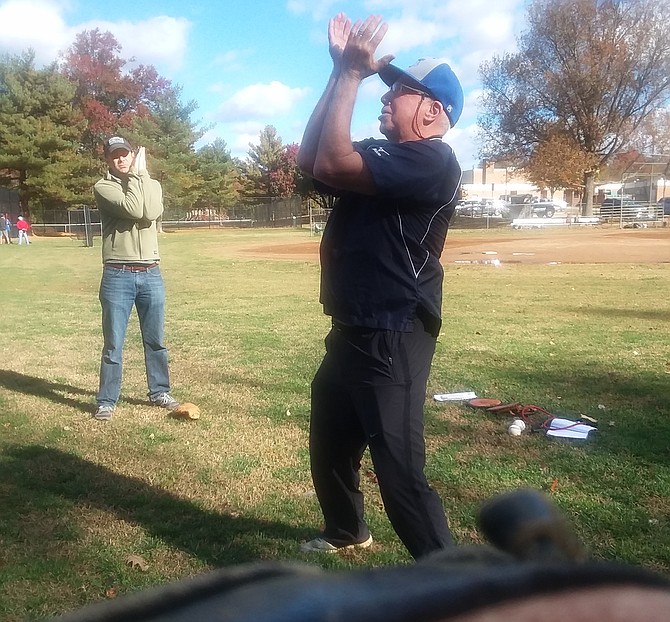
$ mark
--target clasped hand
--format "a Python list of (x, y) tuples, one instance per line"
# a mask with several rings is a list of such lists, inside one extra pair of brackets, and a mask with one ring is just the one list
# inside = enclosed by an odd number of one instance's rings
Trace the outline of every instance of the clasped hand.
[(329, 39), (329, 50), (334, 63), (341, 73), (353, 74), (361, 80), (382, 70), (393, 60), (394, 55), (390, 54), (384, 56), (378, 60), (374, 60), (374, 55), (388, 29), (388, 25), (384, 22), (380, 16), (369, 16), (365, 21), (357, 20), (352, 27), (351, 20), (343, 13), (339, 13), (329, 21), (328, 35)]
[(139, 174), (147, 171), (146, 162), (146, 153), (145, 148), (142, 146), (137, 149), (131, 166), (130, 171), (136, 174)]

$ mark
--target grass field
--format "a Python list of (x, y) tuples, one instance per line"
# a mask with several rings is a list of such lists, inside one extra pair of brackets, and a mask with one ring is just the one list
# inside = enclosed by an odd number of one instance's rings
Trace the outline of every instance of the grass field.
[[(100, 250), (66, 238), (39, 239), (29, 247), (0, 248), (0, 620), (32, 620), (218, 567), (264, 559), (308, 561), (296, 545), (318, 531), (321, 518), (311, 485), (307, 447), (310, 381), (319, 363), (329, 323), (318, 303), (319, 264), (312, 258), (258, 259), (242, 249), (308, 241), (308, 232), (268, 230), (169, 232), (161, 237), (163, 273), (168, 294), (167, 331), (174, 395), (200, 405), (203, 417), (197, 422), (174, 420), (146, 403), (146, 384), (136, 318), (132, 320), (126, 345), (123, 396), (111, 424), (92, 421), (101, 343), (99, 308)], [(441, 495), (458, 543), (479, 543), (475, 515), (480, 502), (500, 491), (527, 485), (548, 491), (574, 524), (579, 537), (595, 557), (628, 561), (670, 575), (670, 295), (670, 263), (641, 265), (450, 265), (446, 267), (444, 321), (428, 389), (426, 420), (429, 479)], [(599, 420), (599, 435), (586, 443), (554, 442), (540, 434), (506, 435), (509, 418), (431, 399), (433, 394), (469, 389), (483, 396), (541, 406), (558, 415), (586, 414)], [(404, 563), (411, 561), (385, 518), (370, 463), (365, 462), (363, 483), (374, 544), (368, 551), (308, 560), (329, 569)]]

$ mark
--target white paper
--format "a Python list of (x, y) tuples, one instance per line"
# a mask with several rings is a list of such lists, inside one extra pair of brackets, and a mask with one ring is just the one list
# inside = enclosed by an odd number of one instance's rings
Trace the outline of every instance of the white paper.
[(441, 394), (434, 395), (434, 400), (439, 401), (463, 401), (473, 399), (477, 397), (476, 393), (472, 391), (466, 391), (460, 392)]
[(564, 438), (582, 439), (586, 439), (589, 433), (598, 429), (594, 427), (586, 424), (576, 422), (571, 420), (559, 418), (555, 418), (551, 420), (549, 428), (546, 434), (549, 436)]

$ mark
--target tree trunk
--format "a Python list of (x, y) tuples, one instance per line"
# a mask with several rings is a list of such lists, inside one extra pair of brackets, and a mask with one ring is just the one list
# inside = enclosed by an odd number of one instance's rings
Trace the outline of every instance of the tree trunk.
[(582, 208), (582, 216), (593, 216), (593, 201), (595, 189), (595, 171), (591, 170), (584, 173), (584, 194)]

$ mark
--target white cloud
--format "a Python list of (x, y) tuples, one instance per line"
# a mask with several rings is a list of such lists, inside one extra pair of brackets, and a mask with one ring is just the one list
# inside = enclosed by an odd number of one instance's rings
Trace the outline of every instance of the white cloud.
[(463, 170), (469, 169), (476, 165), (479, 160), (478, 153), (478, 146), (476, 142), (476, 135), (478, 127), (474, 122), (472, 124), (462, 127), (458, 125), (450, 130), (447, 134), (444, 139), (453, 149), (460, 163)]
[(311, 91), (307, 88), (292, 88), (278, 81), (273, 81), (268, 84), (257, 84), (248, 86), (237, 92), (220, 106), (216, 114), (217, 120), (227, 122), (267, 118), (268, 119), (286, 114), (291, 111), (295, 104)]
[[(447, 58), (467, 90), (479, 83), (478, 69), (481, 63), (495, 55), (515, 50), (516, 36), (525, 24), (525, 0), (469, 0), (465, 9), (461, 1), (452, 0), (365, 0), (356, 8), (357, 13), (348, 13), (352, 20), (364, 18), (369, 14), (380, 14), (389, 25), (388, 31), (377, 51), (377, 57), (390, 53), (396, 56), (395, 63), (402, 67), (406, 67), (422, 57), (431, 56)], [(310, 15), (314, 22), (320, 22), (318, 40), (315, 34), (311, 39), (326, 42), (326, 21), (335, 11), (324, 15), (324, 8), (330, 8), (330, 2), (311, 3), (306, 0), (292, 0), (288, 4), (290, 10)]]
[(431, 19), (423, 19), (415, 15), (404, 15), (399, 18), (388, 19), (389, 29), (378, 50), (378, 55), (381, 56), (389, 53), (398, 54), (405, 51), (416, 49), (417, 47), (430, 48), (437, 42), (445, 39), (449, 33), (439, 21)]
[(480, 112), (479, 103), (479, 99), (483, 93), (482, 89), (475, 89), (465, 93), (463, 112), (464, 118), (470, 118), (474, 119)]
[(258, 144), (261, 131), (264, 129), (266, 124), (262, 123), (244, 123), (233, 125), (234, 138), (233, 142), (230, 146), (232, 155), (243, 159), (248, 155), (251, 144)]
[(159, 67), (174, 70), (182, 67), (186, 55), (188, 40), (188, 35), (192, 25), (187, 19), (164, 16), (159, 16), (143, 21), (112, 21), (96, 20), (85, 23), (78, 27), (78, 31), (98, 28), (101, 32), (110, 31), (122, 46), (121, 56), (126, 59), (135, 58), (138, 63), (155, 65)]
[(35, 52), (36, 64), (41, 65), (49, 63), (55, 60), (59, 52), (72, 43), (71, 34), (61, 15), (62, 7), (56, 3), (45, 0), (9, 0), (0, 5), (0, 27), (2, 31), (2, 36), (0, 40), (0, 51), (12, 54), (18, 54), (32, 48)]
[(362, 100), (371, 100), (379, 103), (379, 107), (381, 108), (381, 103), (380, 98), (388, 89), (384, 82), (376, 75), (364, 80), (360, 88), (358, 96)]
[(267, 124), (263, 122), (256, 120), (252, 120), (250, 121), (244, 121), (236, 122), (232, 123), (232, 127), (237, 131), (243, 134), (250, 135), (254, 135), (254, 138), (258, 139), (258, 136)]
[(208, 130), (196, 144), (196, 148), (200, 148), (205, 145), (210, 144), (218, 138), (222, 138), (226, 143), (226, 145), (232, 157), (236, 157), (244, 160), (248, 155), (250, 144), (258, 144), (260, 134), (267, 124), (255, 121), (250, 122), (245, 122), (220, 124)]
[(139, 63), (156, 65), (171, 70), (177, 69), (183, 65), (191, 24), (187, 19), (164, 16), (157, 16), (147, 20), (134, 22), (128, 21), (95, 20), (70, 26), (66, 24), (64, 17), (69, 5), (66, 1), (42, 0), (8, 0), (0, 5), (0, 22), (3, 37), (0, 41), (0, 51), (17, 54), (31, 48), (35, 50), (37, 66), (55, 61), (59, 53), (64, 51), (74, 43), (76, 35), (84, 30), (98, 29), (103, 32), (110, 31), (122, 46), (121, 56), (127, 60), (134, 56)]

